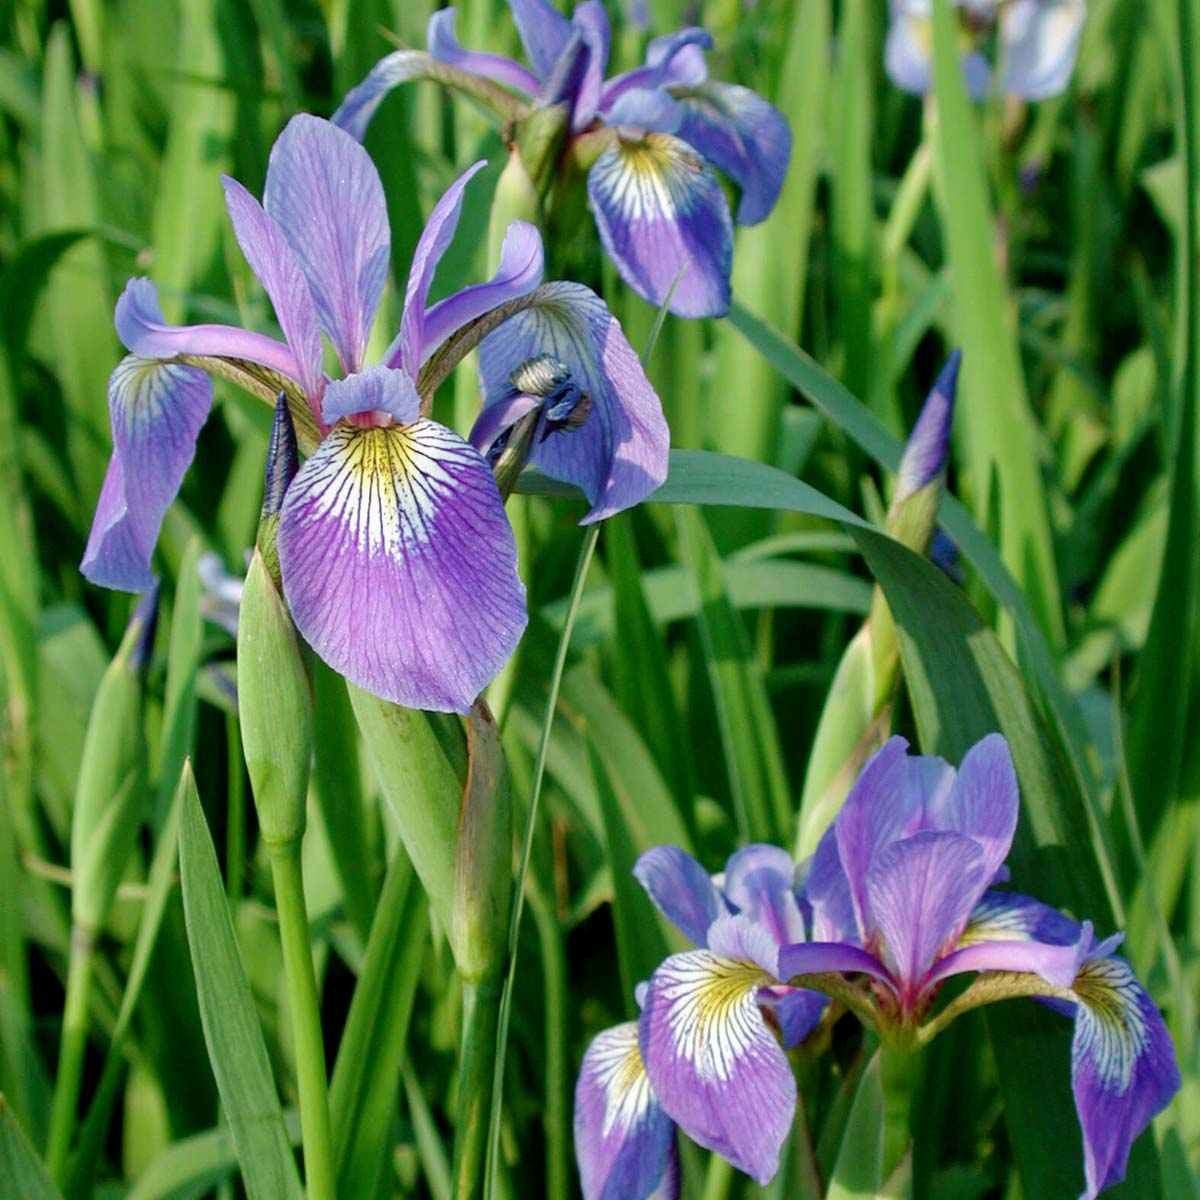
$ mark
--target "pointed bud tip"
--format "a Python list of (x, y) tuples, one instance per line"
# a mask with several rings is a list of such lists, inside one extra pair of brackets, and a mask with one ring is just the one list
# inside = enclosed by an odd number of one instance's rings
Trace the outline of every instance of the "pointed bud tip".
[(286, 491), (299, 468), (298, 448), (294, 426), (285, 392), (281, 391), (276, 401), (274, 418), (266, 462), (264, 496), (262, 514), (266, 518), (276, 515), (281, 509)]
[(935, 382), (907, 443), (901, 465), (895, 503), (900, 502), (934, 481), (944, 468), (948, 452), (958, 378), (962, 355), (957, 348), (951, 354)]

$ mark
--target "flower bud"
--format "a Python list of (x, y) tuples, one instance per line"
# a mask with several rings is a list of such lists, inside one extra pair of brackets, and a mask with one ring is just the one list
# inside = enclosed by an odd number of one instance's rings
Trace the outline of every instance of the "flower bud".
[(517, 147), (510, 148), (508, 160), (498, 180), (490, 212), (488, 241), (489, 255), (489, 271), (494, 272), (499, 264), (501, 248), (512, 221), (522, 220), (541, 228), (541, 206), (539, 197)]
[(506, 766), (497, 726), (485, 703), (477, 701), (466, 720), (469, 760), (468, 775), (460, 809), (455, 850), (455, 871), (451, 935), (458, 971), (466, 981), (476, 983), (500, 978), (505, 966), (512, 891), (513, 860), (511, 798)]
[(250, 564), (242, 596), (237, 638), (238, 706), (243, 748), (262, 834), (268, 843), (283, 843), (299, 839), (305, 830), (307, 789), (312, 747), (312, 695), (298, 637), (261, 549), (256, 548)]
[(276, 401), (273, 424), (266, 462), (264, 495), (256, 541), (270, 575), (277, 589), (281, 591), (281, 579), (276, 540), (280, 512), (287, 489), (300, 467), (295, 429), (288, 404), (286, 392), (280, 391)]
[(101, 680), (88, 723), (76, 789), (71, 834), (71, 863), (73, 875), (72, 923), (91, 935), (103, 929), (128, 860), (146, 802), (145, 773), (146, 768), (142, 724), (143, 676), (153, 645), (158, 613), (158, 586), (139, 601), (116, 655)]

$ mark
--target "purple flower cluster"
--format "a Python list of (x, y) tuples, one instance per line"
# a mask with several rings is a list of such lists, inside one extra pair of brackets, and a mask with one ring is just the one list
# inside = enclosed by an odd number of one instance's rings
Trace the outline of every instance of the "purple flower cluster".
[(641, 1018), (596, 1037), (585, 1056), (576, 1091), (576, 1143), (586, 1200), (679, 1195), (673, 1126), (763, 1183), (773, 1178), (793, 1117), (797, 1092), (785, 1051), (802, 1041), (830, 1010), (816, 987), (833, 993), (886, 1039), (916, 1048), (939, 1030), (937, 1002), (942, 982), (954, 975), (979, 972), (989, 999), (1035, 995), (1074, 1020), (1071, 1072), (1084, 1149), (1085, 1200), (1124, 1177), (1131, 1143), (1181, 1086), (1173, 1047), (1159, 1012), (1127, 963), (1114, 954), (1120, 936), (1096, 942), (1089, 922), (1080, 925), (1036, 900), (1000, 888), (1018, 816), (1018, 785), (1006, 741), (994, 734), (972, 747), (957, 771), (940, 758), (909, 756), (905, 739), (894, 737), (867, 764), (810, 862), (797, 871), (786, 852), (766, 845), (750, 847), (731, 857), (723, 875), (711, 878), (691, 856), (672, 846), (651, 849), (634, 872), (661, 911), (700, 948), (669, 957), (639, 991)]

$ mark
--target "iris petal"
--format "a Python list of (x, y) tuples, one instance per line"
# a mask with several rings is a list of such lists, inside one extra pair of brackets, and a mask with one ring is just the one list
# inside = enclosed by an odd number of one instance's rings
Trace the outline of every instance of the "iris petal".
[(538, 79), (527, 68), (507, 57), (487, 52), (466, 50), (460, 46), (455, 31), (456, 11), (453, 7), (433, 12), (427, 27), (427, 45), (430, 57), (436, 61), (479, 76), (490, 79), (530, 96), (538, 91)]
[(710, 34), (702, 28), (690, 27), (652, 40), (647, 49), (645, 65), (615, 76), (605, 84), (601, 94), (600, 111), (609, 117), (613, 105), (628, 89), (659, 89), (671, 84), (682, 85), (693, 85), (701, 83), (706, 75), (704, 51), (712, 48), (713, 42)]
[(731, 959), (708, 949), (668, 957), (651, 979), (639, 1025), (641, 1047), (648, 1074), (664, 1110), (695, 1142), (724, 1156), (764, 1186), (778, 1171), (780, 1149), (792, 1125), (796, 1095), (795, 1083), (784, 1052), (766, 1024), (758, 1005), (758, 993), (775, 981), (753, 961)]
[(557, 282), (543, 286), (536, 304), (508, 319), (480, 345), (480, 374), (485, 407), (511, 396), (510, 374), (515, 367), (536, 356), (548, 354), (569, 368), (577, 384), (590, 394), (593, 407), (587, 421), (577, 430), (554, 432), (535, 448), (531, 460), (551, 477), (579, 485), (593, 506), (583, 523), (598, 521), (637, 503), (657, 489), (666, 477), (669, 435), (660, 402), (618, 322), (597, 295), (581, 284)]
[(620, 134), (598, 159), (588, 174), (588, 192), (604, 247), (626, 283), (651, 304), (662, 305), (671, 294), (671, 311), (686, 317), (720, 316), (729, 309), (732, 254), (732, 224), (725, 196), (713, 172), (684, 141), (669, 134), (652, 132), (636, 139)]
[(1032, 100), (1044, 99), (1064, 91), (1075, 65), (1087, 11), (1085, 0), (1017, 0), (1004, 10), (1001, 33), (1004, 90)]
[(383, 698), (411, 708), (464, 712), (510, 657), (526, 624), (524, 588), (517, 573), (515, 544), (494, 479), (482, 457), (452, 431), (425, 419), (409, 425), (364, 428), (338, 423), (289, 486), (281, 515), (278, 542), (285, 593), (298, 629), (320, 656), (344, 677)]
[(296, 359), (300, 385), (311, 402), (320, 396), (324, 381), (321, 329), (308, 284), (282, 231), (254, 197), (238, 181), (222, 176), (229, 215), (242, 252), (269, 297), (288, 344)]
[(628, 1022), (603, 1032), (594, 1039), (585, 1054), (575, 1092), (574, 1137), (584, 1200), (647, 1200), (667, 1177), (673, 1143), (673, 1124), (661, 1108), (646, 1073), (639, 1048), (637, 1022)]
[(699, 946), (707, 945), (708, 929), (718, 917), (726, 914), (727, 910), (707, 871), (687, 852), (676, 846), (657, 846), (641, 854), (632, 872), (659, 909), (690, 941)]
[(150, 562), (165, 512), (176, 495), (194, 454), (196, 439), (211, 407), (212, 385), (206, 373), (190, 367), (132, 355), (123, 359), (110, 376), (108, 397), (114, 447), (81, 567), (86, 578), (100, 586), (129, 591), (145, 591), (153, 585)]
[(509, 6), (526, 54), (539, 76), (547, 76), (554, 67), (571, 35), (571, 22), (546, 0), (509, 0)]
[(400, 84), (422, 78), (430, 73), (430, 56), (420, 51), (403, 49), (392, 52), (379, 60), (364, 79), (348, 92), (331, 119), (333, 123), (361, 142), (371, 121), (388, 93)]
[(579, 31), (586, 52), (572, 110), (572, 130), (579, 132), (588, 127), (596, 116), (600, 103), (602, 90), (611, 44), (611, 30), (606, 10), (600, 0), (584, 0), (574, 9), (572, 25)]
[(726, 898), (740, 913), (767, 929), (777, 943), (785, 944), (803, 941), (805, 937), (804, 923), (794, 892), (795, 867), (787, 851), (771, 845), (751, 845), (735, 853), (726, 863), (723, 891)]
[(382, 292), (389, 259), (390, 236), (384, 194), (379, 175), (367, 152), (349, 133), (327, 121), (301, 113), (290, 120), (271, 150), (264, 195), (264, 208), (280, 227), (305, 275), (321, 321), (347, 373), (359, 370)]
[(675, 93), (683, 114), (675, 133), (732, 179), (742, 191), (736, 217), (739, 224), (750, 225), (763, 221), (774, 207), (787, 172), (791, 147), (790, 127), (781, 112), (749, 88), (721, 82), (707, 82)]
[(1123, 1179), (1132, 1143), (1182, 1085), (1172, 1042), (1159, 1011), (1126, 962), (1114, 956), (1084, 962), (1073, 988), (1078, 999), (1072, 1054), (1072, 1082), (1084, 1141), (1086, 1188), (1083, 1200), (1092, 1200), (1100, 1190)]

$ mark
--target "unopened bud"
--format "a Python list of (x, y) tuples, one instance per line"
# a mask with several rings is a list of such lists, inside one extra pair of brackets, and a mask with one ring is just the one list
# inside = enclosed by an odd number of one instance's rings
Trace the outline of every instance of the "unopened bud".
[(307, 789), (312, 748), (312, 695), (299, 641), (288, 612), (261, 551), (256, 549), (249, 566), (241, 603), (237, 637), (238, 707), (244, 755), (264, 840), (276, 844), (298, 840), (305, 830)]
[(101, 680), (88, 723), (76, 789), (71, 835), (71, 863), (73, 875), (72, 916), (74, 924), (92, 935), (103, 928), (129, 858), (146, 803), (145, 762), (142, 723), (143, 676), (152, 651), (158, 611), (158, 586), (139, 601), (119, 648)]
[(276, 542), (279, 517), (287, 489), (300, 467), (295, 429), (287, 400), (286, 392), (281, 391), (277, 397), (271, 434), (266, 461), (264, 496), (256, 541), (276, 588), (280, 587), (280, 570)]
[(540, 228), (542, 212), (538, 193), (522, 160), (519, 150), (514, 145), (509, 152), (509, 158), (498, 180), (490, 212), (488, 236), (489, 272), (494, 272), (499, 265), (502, 245), (513, 221), (524, 221)]

